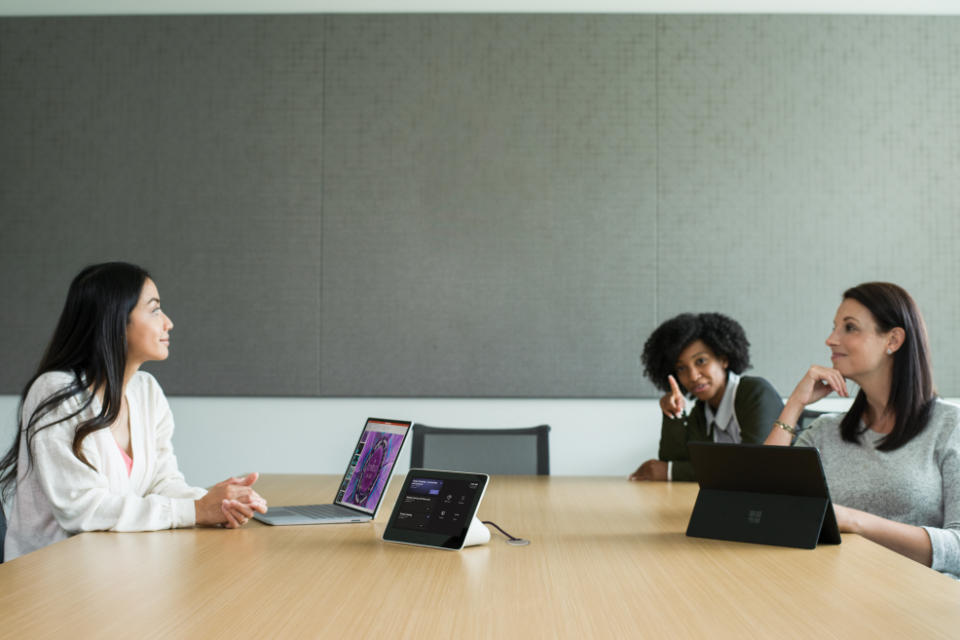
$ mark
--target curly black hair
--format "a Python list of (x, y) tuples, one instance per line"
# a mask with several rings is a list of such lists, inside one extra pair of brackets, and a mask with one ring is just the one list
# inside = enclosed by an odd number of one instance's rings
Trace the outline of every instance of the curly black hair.
[[(749, 344), (743, 327), (730, 317), (716, 313), (689, 314), (685, 313), (664, 322), (653, 332), (646, 342), (641, 357), (645, 375), (656, 387), (665, 392), (670, 392), (668, 376), (675, 373), (676, 362), (683, 349), (696, 340), (701, 340), (719, 357), (727, 357), (729, 370), (739, 374), (750, 367)], [(681, 383), (681, 391), (688, 393)]]

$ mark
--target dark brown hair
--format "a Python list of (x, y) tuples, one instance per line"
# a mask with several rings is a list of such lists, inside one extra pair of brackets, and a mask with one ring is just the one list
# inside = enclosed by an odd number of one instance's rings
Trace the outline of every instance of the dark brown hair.
[[(871, 312), (880, 333), (887, 333), (897, 327), (904, 329), (905, 336), (903, 344), (893, 355), (893, 377), (885, 414), (893, 414), (895, 418), (894, 428), (876, 447), (882, 451), (893, 451), (905, 445), (921, 433), (928, 424), (936, 398), (926, 326), (916, 303), (904, 289), (892, 283), (869, 282), (844, 291), (843, 298), (857, 300)], [(863, 414), (867, 407), (867, 400), (864, 392), (860, 390), (851, 407), (842, 420), (840, 427), (842, 440), (860, 444), (860, 435), (865, 431), (860, 425)]]
[[(5, 497), (14, 489), (18, 476), (18, 463), (21, 440), (26, 438), (28, 473), (33, 463), (34, 454), (32, 445), (37, 432), (73, 418), (88, 408), (99, 390), (104, 393), (100, 414), (83, 422), (77, 427), (71, 449), (80, 461), (92, 467), (82, 451), (84, 438), (97, 431), (109, 427), (117, 418), (121, 409), (123, 381), (127, 357), (126, 329), (130, 314), (138, 304), (143, 286), (149, 275), (146, 270), (131, 264), (116, 262), (95, 265), (85, 268), (73, 280), (68, 291), (66, 302), (53, 335), (35, 373), (24, 387), (18, 409), (19, 422), (16, 438), (11, 448), (0, 461), (0, 496)], [(23, 416), (23, 407), (31, 387), (44, 374), (58, 371), (72, 374), (74, 380), (47, 398), (42, 398), (30, 416)], [(76, 396), (80, 397), (80, 408), (71, 414), (40, 426), (41, 420), (63, 403)]]

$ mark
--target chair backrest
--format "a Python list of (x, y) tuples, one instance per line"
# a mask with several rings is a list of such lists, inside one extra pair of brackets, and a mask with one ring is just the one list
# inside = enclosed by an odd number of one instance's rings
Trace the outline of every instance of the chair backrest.
[(412, 438), (411, 467), (483, 473), (494, 475), (549, 475), (549, 425), (528, 428), (510, 429), (464, 429), (431, 427), (415, 423)]
[(817, 418), (828, 412), (823, 412), (804, 409), (799, 418), (796, 426), (796, 430), (798, 434), (809, 427)]

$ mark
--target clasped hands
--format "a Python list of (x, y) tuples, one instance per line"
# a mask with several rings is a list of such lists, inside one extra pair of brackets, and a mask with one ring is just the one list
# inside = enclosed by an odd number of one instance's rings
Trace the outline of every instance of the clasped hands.
[(205, 496), (195, 502), (197, 525), (221, 525), (226, 528), (238, 528), (249, 521), (255, 512), (267, 513), (267, 503), (252, 487), (258, 478), (258, 473), (254, 472), (243, 478), (230, 478), (213, 486)]

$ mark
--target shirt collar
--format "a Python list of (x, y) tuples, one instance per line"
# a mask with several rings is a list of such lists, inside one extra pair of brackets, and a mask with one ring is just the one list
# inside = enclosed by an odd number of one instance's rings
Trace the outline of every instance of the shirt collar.
[(705, 403), (705, 408), (707, 423), (709, 425), (715, 421), (718, 428), (726, 432), (734, 416), (734, 395), (740, 379), (739, 375), (732, 371), (728, 371), (725, 390), (720, 404), (715, 413), (709, 403)]

